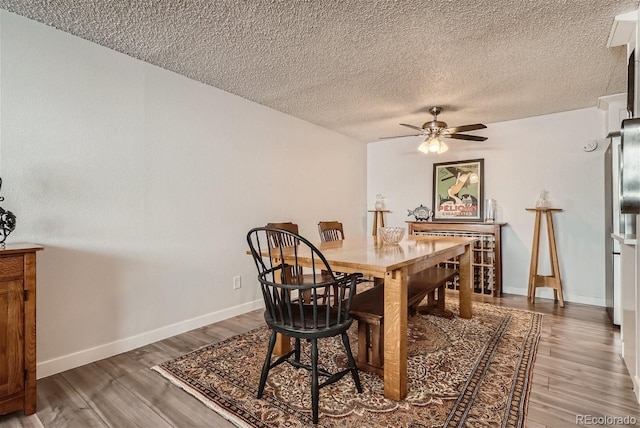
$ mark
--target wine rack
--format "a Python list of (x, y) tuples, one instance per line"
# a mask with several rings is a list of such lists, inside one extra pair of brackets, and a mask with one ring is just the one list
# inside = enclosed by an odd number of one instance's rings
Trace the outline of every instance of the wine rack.
[[(440, 236), (472, 237), (477, 239), (472, 248), (472, 270), (474, 290), (473, 294), (498, 297), (502, 295), (501, 270), (501, 227), (506, 223), (465, 223), (443, 222), (408, 222), (410, 234)], [(459, 261), (456, 258), (441, 264), (442, 267), (458, 268)], [(446, 285), (450, 289), (459, 289), (458, 275)]]

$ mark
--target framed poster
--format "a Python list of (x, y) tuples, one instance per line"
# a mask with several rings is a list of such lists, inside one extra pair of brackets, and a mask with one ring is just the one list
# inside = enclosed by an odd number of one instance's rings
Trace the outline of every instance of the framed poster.
[(484, 179), (483, 175), (484, 165), (484, 159), (437, 163), (433, 164), (433, 204), (434, 210), (433, 221), (462, 221), (479, 222), (483, 221), (484, 187)]

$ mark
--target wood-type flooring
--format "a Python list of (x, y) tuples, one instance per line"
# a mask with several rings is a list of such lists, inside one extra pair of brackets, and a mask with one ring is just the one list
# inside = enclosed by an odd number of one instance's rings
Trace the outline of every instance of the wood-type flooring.
[[(39, 426), (68, 428), (109, 427), (185, 427), (234, 427), (230, 423), (149, 368), (155, 365), (210, 343), (243, 333), (263, 324), (262, 311), (253, 311), (106, 359), (38, 380), (38, 412), (27, 418), (21, 412), (0, 416), (0, 427), (30, 428)], [(536, 311), (544, 314), (543, 329), (535, 364), (526, 424), (528, 428), (558, 428), (590, 425), (603, 426), (621, 426), (616, 418), (633, 417), (640, 424), (640, 408), (632, 390), (632, 383), (620, 354), (620, 330), (611, 324), (604, 308), (567, 302), (564, 310), (550, 300), (538, 298), (534, 307), (522, 296), (506, 296), (495, 300), (495, 304), (507, 307)]]

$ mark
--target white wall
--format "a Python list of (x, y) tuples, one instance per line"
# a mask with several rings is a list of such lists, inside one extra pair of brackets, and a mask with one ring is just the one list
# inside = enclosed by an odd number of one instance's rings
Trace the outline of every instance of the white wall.
[[(497, 221), (509, 223), (503, 228), (503, 292), (526, 295), (533, 233), (534, 213), (525, 211), (529, 207), (534, 207), (542, 188), (548, 190), (552, 206), (562, 208), (565, 212), (554, 214), (557, 247), (565, 300), (604, 306), (604, 257), (603, 238), (604, 216), (603, 200), (604, 196), (603, 156), (606, 148), (602, 142), (596, 151), (589, 153), (582, 151), (585, 141), (603, 138), (606, 134), (605, 113), (595, 108), (585, 109), (506, 122), (490, 124), (481, 134), (489, 138), (484, 144), (447, 140), (450, 150), (442, 155), (426, 155), (416, 150), (421, 141), (412, 138), (388, 140), (368, 144), (367, 189), (367, 206), (372, 209), (377, 192), (386, 197), (386, 207), (392, 211), (387, 217), (386, 225), (401, 225), (414, 217), (407, 217), (407, 210), (422, 204), (432, 208), (432, 163), (483, 158), (485, 168), (485, 198), (495, 198), (498, 204)], [(541, 274), (550, 274), (547, 239), (541, 241), (540, 270)], [(550, 289), (539, 289), (537, 296), (552, 298)], [(542, 232), (546, 234), (545, 223)]]
[[(246, 255), (246, 231), (270, 221), (295, 221), (303, 234), (315, 238), (319, 220), (341, 220), (350, 235), (366, 232), (366, 146), (346, 137), (1, 10), (0, 15), (0, 172), (4, 207), (17, 214), (17, 228), (7, 242), (29, 241), (46, 246), (38, 256), (38, 376), (41, 377), (108, 356), (261, 306), (252, 259)], [(242, 289), (232, 291), (232, 276), (242, 275)]]

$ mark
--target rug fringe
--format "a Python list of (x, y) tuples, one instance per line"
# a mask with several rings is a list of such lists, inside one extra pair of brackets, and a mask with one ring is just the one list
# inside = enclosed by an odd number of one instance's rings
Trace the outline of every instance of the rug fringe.
[(206, 397), (202, 394), (159, 366), (155, 366), (150, 369), (155, 371), (171, 382), (173, 384), (177, 386), (197, 399), (209, 408), (217, 413), (225, 419), (232, 423), (239, 428), (252, 428), (252, 426), (248, 424), (243, 420), (232, 413), (219, 406)]

